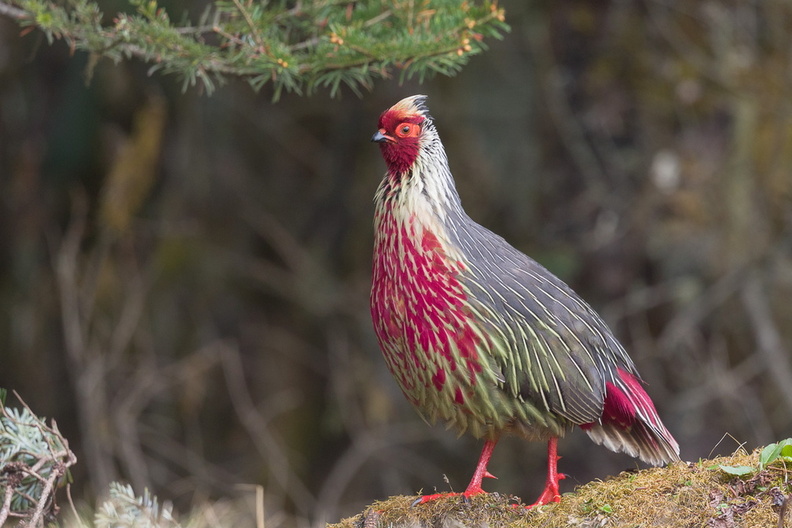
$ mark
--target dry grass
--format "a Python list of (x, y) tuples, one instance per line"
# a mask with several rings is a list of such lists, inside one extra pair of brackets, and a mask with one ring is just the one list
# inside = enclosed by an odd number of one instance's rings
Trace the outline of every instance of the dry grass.
[(660, 527), (765, 528), (783, 525), (779, 520), (786, 495), (790, 492), (788, 469), (774, 465), (743, 478), (732, 477), (720, 469), (720, 465), (758, 467), (759, 450), (751, 454), (744, 453), (691, 463), (679, 463), (666, 467), (633, 472), (625, 472), (604, 481), (596, 481), (577, 488), (574, 493), (565, 494), (560, 503), (527, 511), (514, 505), (523, 504), (518, 497), (505, 497), (495, 493), (476, 497), (466, 502), (455, 496), (416, 507), (411, 506), (417, 497), (394, 497), (373, 504), (359, 515), (344, 520), (328, 528), (419, 527), (452, 527), (456, 526), (497, 527)]

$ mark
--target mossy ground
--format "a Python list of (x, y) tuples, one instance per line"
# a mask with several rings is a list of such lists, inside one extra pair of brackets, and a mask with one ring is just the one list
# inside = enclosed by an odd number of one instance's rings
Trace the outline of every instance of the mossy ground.
[[(398, 496), (374, 503), (359, 515), (344, 520), (328, 528), (425, 527), (512, 527), (516, 528), (529, 527), (555, 528), (560, 527), (697, 527), (720, 528), (769, 528), (784, 525), (779, 522), (782, 512), (791, 508), (781, 507), (791, 490), (788, 471), (784, 466), (775, 464), (758, 472), (759, 450), (751, 454), (740, 453), (731, 456), (633, 472), (625, 472), (604, 481), (597, 481), (578, 487), (573, 493), (565, 494), (560, 503), (526, 511), (518, 498), (505, 496), (495, 493), (473, 497), (468, 502), (459, 497), (450, 497), (413, 507), (416, 496)], [(758, 471), (744, 477), (735, 477), (720, 470), (721, 466), (754, 466)]]

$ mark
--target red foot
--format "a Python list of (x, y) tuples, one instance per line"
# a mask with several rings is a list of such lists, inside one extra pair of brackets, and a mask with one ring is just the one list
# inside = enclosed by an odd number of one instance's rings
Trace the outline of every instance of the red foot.
[(567, 476), (563, 474), (557, 474), (557, 480), (553, 483), (547, 482), (544, 490), (537, 500), (532, 504), (524, 507), (527, 509), (532, 509), (532, 508), (545, 505), (551, 502), (560, 502), (561, 498), (559, 489), (558, 482)]
[(467, 490), (461, 493), (457, 492), (436, 493), (436, 494), (426, 495), (419, 497), (412, 505), (414, 506), (427, 503), (438, 499), (461, 496), (465, 499), (468, 499), (476, 495), (488, 493), (480, 488), (477, 490)]
[(481, 486), (483, 478), (497, 478), (486, 469), (493, 450), (497, 441), (486, 440), (480, 458), (473, 476), (467, 488), (464, 493), (451, 492), (428, 495), (423, 496), (415, 501), (412, 506), (423, 504), (441, 498), (456, 496), (462, 496), (466, 499), (479, 494), (486, 493)]
[[(483, 478), (497, 478), (486, 469), (497, 440), (486, 440), (481, 455), (472, 479), (465, 492), (460, 493), (456, 492), (441, 493), (422, 496), (414, 502), (413, 506), (430, 502), (442, 498), (461, 496), (466, 499), (479, 494), (486, 493), (481, 486)], [(536, 502), (526, 507), (528, 509), (554, 502), (560, 502), (559, 482), (567, 476), (557, 472), (557, 462), (560, 458), (557, 454), (557, 438), (551, 438), (548, 442), (548, 468), (545, 487)]]
[(536, 502), (526, 507), (528, 509), (547, 504), (551, 502), (560, 502), (559, 482), (567, 476), (557, 472), (557, 462), (560, 458), (557, 454), (557, 438), (551, 438), (548, 442), (548, 469), (545, 488), (539, 497)]

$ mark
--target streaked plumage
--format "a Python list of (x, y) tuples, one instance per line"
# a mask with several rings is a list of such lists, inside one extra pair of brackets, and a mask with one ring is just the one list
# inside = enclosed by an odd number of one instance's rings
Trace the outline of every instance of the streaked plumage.
[(599, 316), (562, 281), (497, 235), (471, 220), (462, 208), (440, 139), (424, 104), (425, 96), (410, 96), (383, 113), (373, 141), (379, 142), (388, 170), (375, 195), (375, 238), (371, 308), (375, 330), (388, 366), (408, 399), (429, 422), (442, 421), (454, 428), (486, 440), (477, 470), (466, 494), (480, 493), (490, 453), (501, 434), (513, 433), (531, 440), (548, 440), (550, 464), (547, 487), (538, 504), (558, 499), (558, 477), (555, 473), (555, 439), (577, 424), (596, 442), (656, 465), (679, 460), (679, 447), (660, 420), (631, 359)]

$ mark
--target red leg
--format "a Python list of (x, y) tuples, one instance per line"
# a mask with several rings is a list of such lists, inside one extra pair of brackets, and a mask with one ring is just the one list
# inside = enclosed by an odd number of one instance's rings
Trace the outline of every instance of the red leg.
[(445, 497), (461, 495), (467, 498), (482, 493), (486, 493), (481, 486), (483, 478), (497, 478), (486, 469), (498, 439), (494, 440), (486, 440), (483, 447), (479, 460), (471, 480), (466, 490), (462, 494), (453, 492), (428, 495), (423, 496), (413, 504), (421, 504)]
[(560, 458), (557, 454), (557, 438), (553, 437), (548, 442), (548, 467), (546, 483), (544, 490), (535, 503), (526, 507), (529, 508), (544, 505), (550, 502), (560, 502), (559, 481), (567, 477), (563, 474), (559, 474), (557, 470), (557, 462)]
[(466, 490), (463, 494), (467, 497), (483, 493), (486, 493), (481, 486), (483, 478), (497, 478), (487, 470), (488, 464), (498, 440), (487, 440), (484, 444), (479, 460), (471, 480)]

